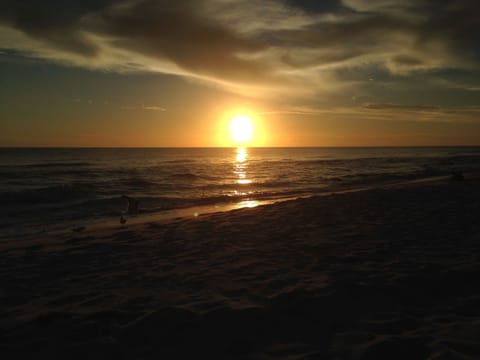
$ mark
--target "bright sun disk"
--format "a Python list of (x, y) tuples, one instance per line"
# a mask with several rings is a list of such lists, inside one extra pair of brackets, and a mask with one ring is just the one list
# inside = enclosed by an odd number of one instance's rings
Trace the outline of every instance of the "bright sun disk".
[(248, 116), (242, 115), (238, 115), (233, 117), (230, 124), (230, 130), (232, 138), (235, 142), (242, 143), (248, 142), (252, 139), (253, 133), (253, 125), (251, 120)]

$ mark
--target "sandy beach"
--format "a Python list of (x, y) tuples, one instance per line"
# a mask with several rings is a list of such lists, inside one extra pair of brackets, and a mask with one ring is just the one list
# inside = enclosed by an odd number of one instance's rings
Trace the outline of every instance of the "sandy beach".
[(435, 181), (310, 198), (189, 218), (149, 222), (103, 229), (72, 231), (66, 234), (20, 241), (11, 240), (0, 244), (0, 351), (2, 359), (400, 359), (479, 359), (480, 352), (480, 179), (467, 177), (464, 181)]

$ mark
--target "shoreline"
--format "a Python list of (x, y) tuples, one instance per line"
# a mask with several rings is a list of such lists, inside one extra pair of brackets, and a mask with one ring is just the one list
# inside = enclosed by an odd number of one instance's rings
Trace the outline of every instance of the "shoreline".
[(107, 228), (36, 239), (0, 243), (1, 323), (0, 348), (7, 359), (56, 358), (163, 358), (180, 359), (201, 355), (214, 359), (396, 359), (442, 359), (453, 354), (459, 358), (474, 359), (480, 355), (480, 287), (477, 280), (480, 275), (480, 179), (472, 176), (462, 181), (428, 181), (300, 199), (261, 206), (167, 221), (150, 221), (123, 227)]
[[(433, 184), (438, 182), (449, 181), (450, 176), (437, 176), (432, 177), (370, 185), (366, 185), (358, 187), (331, 189), (313, 195), (309, 195), (278, 198), (266, 200), (254, 200), (247, 198), (243, 200), (235, 202), (219, 204), (201, 205), (173, 209), (154, 211), (148, 211), (135, 215), (126, 215), (127, 223), (119, 228), (126, 228), (153, 222), (169, 223), (175, 221), (193, 219), (202, 216), (208, 216), (219, 213), (227, 213), (233, 211), (244, 209), (252, 209), (264, 206), (273, 206), (284, 202), (297, 201), (301, 201), (305, 199), (320, 198), (327, 196), (344, 194), (384, 189), (399, 188), (413, 186), (417, 184), (429, 183)], [(94, 221), (90, 226), (82, 226), (82, 232), (119, 229), (117, 217), (115, 220), (110, 220), (103, 219)], [(71, 228), (59, 231), (48, 232), (44, 235), (49, 236), (65, 235), (70, 233), (75, 230)], [(480, 174), (468, 174), (467, 177), (475, 179), (480, 177)]]

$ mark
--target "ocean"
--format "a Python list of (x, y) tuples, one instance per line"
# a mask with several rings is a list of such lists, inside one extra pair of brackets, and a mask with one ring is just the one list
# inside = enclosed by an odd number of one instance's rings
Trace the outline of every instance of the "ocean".
[(103, 224), (117, 224), (127, 205), (123, 194), (140, 200), (140, 213), (136, 215), (124, 214), (128, 224), (150, 216), (167, 216), (171, 217), (194, 216), (207, 212), (227, 210), (296, 198), (312, 196), (323, 193), (447, 175), (453, 171), (476, 172), (480, 171), (480, 147), (424, 147), (416, 148), (117, 148), (0, 148), (0, 240), (25, 238), (34, 235), (78, 230)]

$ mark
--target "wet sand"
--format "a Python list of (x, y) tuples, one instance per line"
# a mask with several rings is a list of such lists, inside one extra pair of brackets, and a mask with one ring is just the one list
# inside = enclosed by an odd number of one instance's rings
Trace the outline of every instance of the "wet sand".
[(3, 359), (424, 359), (479, 359), (480, 352), (480, 180), (467, 177), (466, 181), (435, 181), (310, 198), (183, 219), (155, 221), (106, 229), (85, 230), (23, 241), (13, 240), (0, 244), (0, 351)]

